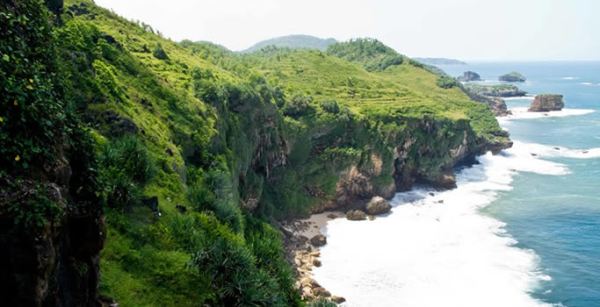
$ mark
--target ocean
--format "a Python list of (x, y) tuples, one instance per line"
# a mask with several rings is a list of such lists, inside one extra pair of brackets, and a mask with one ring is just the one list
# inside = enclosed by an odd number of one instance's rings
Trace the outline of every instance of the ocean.
[(578, 307), (600, 306), (600, 62), (539, 62), (491, 63), (439, 66), (453, 77), (467, 70), (475, 71), (491, 83), (504, 73), (518, 71), (527, 77), (527, 82), (515, 84), (530, 94), (551, 93), (564, 94), (566, 107), (562, 111), (539, 114), (526, 113), (526, 108), (534, 97), (507, 99), (507, 105), (515, 114), (498, 120), (510, 133), (515, 145), (498, 155), (487, 154), (478, 158), (479, 164), (459, 170), (457, 174), (458, 188), (441, 192), (420, 186), (409, 192), (398, 193), (392, 201), (394, 207), (389, 215), (370, 221), (356, 222), (339, 219), (328, 222), (325, 230), (329, 243), (321, 249), (322, 266), (314, 270), (315, 279), (335, 295), (345, 296), (345, 306), (568, 306)]

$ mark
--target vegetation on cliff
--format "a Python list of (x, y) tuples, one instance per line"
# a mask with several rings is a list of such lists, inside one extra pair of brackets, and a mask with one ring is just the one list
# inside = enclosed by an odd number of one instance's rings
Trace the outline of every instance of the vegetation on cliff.
[[(419, 181), (445, 187), (452, 186), (452, 167), (480, 153), (507, 147), (507, 138), (486, 106), (470, 100), (458, 86), (440, 86), (440, 76), (373, 39), (360, 39), (331, 46), (327, 52), (270, 48), (240, 56), (211, 43), (173, 42), (163, 38), (149, 26), (125, 20), (87, 0), (67, 0), (58, 26), (51, 30), (48, 14), (39, 0), (24, 0), (2, 7), (1, 18), (11, 18), (17, 24), (23, 21), (17, 7), (42, 15), (27, 17), (37, 23), (31, 41), (19, 42), (25, 36), (13, 34), (16, 28), (3, 26), (1, 34), (16, 40), (9, 45), (2, 39), (2, 124), (3, 177), (11, 179), (31, 173), (22, 168), (47, 169), (41, 165), (50, 161), (71, 161), (73, 171), (69, 181), (72, 202), (85, 198), (90, 209), (102, 203), (108, 230), (81, 232), (75, 242), (87, 247), (87, 257), (103, 241), (96, 234), (106, 232), (105, 246), (101, 253), (100, 292), (126, 306), (151, 305), (195, 306), (302, 305), (289, 265), (286, 261), (276, 220), (331, 208), (351, 208), (376, 195), (388, 196)], [(93, 262), (70, 264), (86, 272), (89, 281), (99, 277)], [(44, 197), (28, 198), (34, 209), (48, 204)], [(15, 215), (3, 213), (3, 222), (19, 225)], [(52, 182), (52, 176), (26, 177), (34, 182)], [(21, 206), (27, 216), (40, 211)], [(80, 292), (80, 296), (94, 297), (96, 292)], [(2, 204), (8, 199), (3, 191)]]

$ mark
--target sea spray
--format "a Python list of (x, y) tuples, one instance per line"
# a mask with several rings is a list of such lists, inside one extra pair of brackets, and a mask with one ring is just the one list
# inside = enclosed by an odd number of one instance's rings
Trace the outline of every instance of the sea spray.
[(492, 202), (500, 191), (511, 190), (512, 175), (519, 171), (525, 171), (548, 175), (562, 175), (569, 172), (564, 165), (536, 158), (529, 153), (526, 144), (521, 143), (497, 156), (488, 154), (479, 158), (480, 164), (458, 172), (458, 187), (453, 190), (438, 192), (422, 188), (410, 192), (397, 194), (392, 202), (395, 206), (391, 215), (371, 222), (352, 222), (344, 220), (334, 220), (327, 225), (327, 233), (331, 238), (330, 242), (322, 251), (323, 266), (315, 270), (315, 276), (322, 285), (334, 292), (342, 294), (348, 299), (348, 306), (369, 306), (376, 302), (378, 306), (536, 306), (544, 304), (532, 298), (529, 293), (542, 281), (550, 278), (539, 272), (536, 255), (532, 252), (515, 247), (516, 241), (506, 234), (503, 223), (480, 213), (479, 210)]

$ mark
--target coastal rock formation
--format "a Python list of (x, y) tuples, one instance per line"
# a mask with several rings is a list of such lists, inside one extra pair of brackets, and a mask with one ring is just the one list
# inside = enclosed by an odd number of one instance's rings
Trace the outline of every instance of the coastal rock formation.
[(490, 100), (488, 104), (493, 113), (497, 116), (506, 116), (511, 114), (511, 113), (508, 109), (504, 99), (503, 99), (496, 97), (492, 97), (494, 98), (490, 98)]
[(366, 212), (370, 215), (377, 215), (384, 214), (390, 212), (391, 208), (391, 206), (389, 202), (383, 198), (379, 196), (374, 196), (369, 202), (366, 207)]
[(351, 210), (347, 212), (346, 217), (349, 220), (353, 221), (357, 221), (366, 220), (367, 216), (365, 212), (361, 210)]
[(499, 79), (500, 81), (509, 82), (522, 82), (526, 81), (526, 78), (521, 73), (513, 71), (507, 74), (500, 76)]
[(530, 106), (528, 110), (530, 112), (538, 112), (559, 111), (564, 107), (563, 95), (553, 94), (543, 94), (541, 95), (537, 95)]
[(475, 72), (471, 71), (467, 71), (463, 73), (463, 75), (458, 77), (457, 80), (462, 82), (479, 81), (481, 80), (481, 78), (479, 74)]

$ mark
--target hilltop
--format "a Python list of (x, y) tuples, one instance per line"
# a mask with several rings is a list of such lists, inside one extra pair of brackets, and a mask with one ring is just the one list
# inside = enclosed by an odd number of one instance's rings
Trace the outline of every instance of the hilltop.
[(268, 39), (257, 43), (241, 52), (245, 53), (257, 51), (268, 46), (273, 46), (281, 48), (300, 49), (308, 49), (325, 50), (331, 45), (337, 42), (336, 40), (332, 38), (324, 39), (313, 36), (307, 35), (289, 35), (280, 37)]
[(272, 46), (280, 48), (301, 49), (308, 49), (325, 50), (331, 45), (335, 44), (337, 41), (332, 38), (321, 38), (314, 36), (297, 34), (299, 35), (288, 35), (269, 39), (259, 42), (244, 50), (241, 52), (252, 52), (257, 51), (268, 46)]

